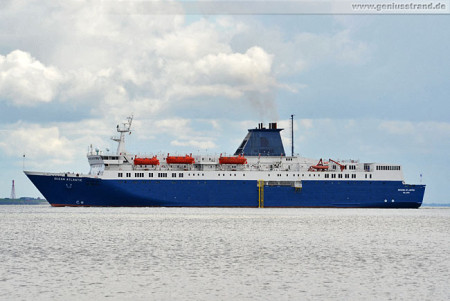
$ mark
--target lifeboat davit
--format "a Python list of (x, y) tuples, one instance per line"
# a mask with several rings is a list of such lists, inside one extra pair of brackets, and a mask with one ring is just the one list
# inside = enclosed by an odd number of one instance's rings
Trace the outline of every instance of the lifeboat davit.
[(169, 156), (169, 153), (165, 161), (169, 164), (193, 164), (195, 163), (195, 159), (192, 156), (192, 154), (188, 156), (189, 155), (181, 156)]
[(135, 157), (134, 162), (135, 165), (158, 165), (160, 164), (159, 161), (156, 156), (151, 157), (153, 158), (139, 158)]
[(239, 156), (235, 157), (222, 157), (222, 155), (219, 159), (219, 164), (247, 164), (247, 159), (239, 154)]

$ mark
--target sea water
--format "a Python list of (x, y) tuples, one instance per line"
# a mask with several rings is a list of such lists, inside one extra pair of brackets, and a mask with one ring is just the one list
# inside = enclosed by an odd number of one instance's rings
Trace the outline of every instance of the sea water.
[(328, 209), (152, 208), (56, 208), (41, 206), (0, 206), (0, 300), (96, 300), (100, 299), (121, 300), (400, 300), (450, 300), (450, 209)]

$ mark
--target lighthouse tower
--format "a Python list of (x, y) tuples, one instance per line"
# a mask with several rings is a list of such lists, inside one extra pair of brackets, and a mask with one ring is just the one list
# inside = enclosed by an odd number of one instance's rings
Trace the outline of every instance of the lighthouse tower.
[(15, 185), (15, 181), (13, 179), (12, 181), (12, 185), (10, 199), (16, 199)]

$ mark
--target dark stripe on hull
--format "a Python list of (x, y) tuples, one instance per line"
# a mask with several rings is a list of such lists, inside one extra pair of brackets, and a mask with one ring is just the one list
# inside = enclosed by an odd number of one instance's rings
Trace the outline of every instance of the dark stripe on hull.
[[(106, 180), (87, 178), (65, 178), (43, 175), (27, 175), (52, 206), (92, 206), (115, 207), (259, 207), (257, 181), (229, 180)], [(289, 186), (264, 186), (264, 207), (309, 207), (316, 208), (320, 207), (347, 208), (417, 208), (421, 206), (426, 185), (406, 185), (399, 181), (325, 181), (303, 180), (301, 189)]]

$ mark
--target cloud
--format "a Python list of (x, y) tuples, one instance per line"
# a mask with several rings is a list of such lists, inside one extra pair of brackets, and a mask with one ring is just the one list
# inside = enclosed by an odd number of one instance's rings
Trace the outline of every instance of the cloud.
[[(153, 15), (120, 13), (120, 7), (134, 6), (133, 2), (125, 2), (119, 5), (113, 5), (115, 10), (110, 11), (110, 6), (95, 2), (68, 2), (57, 4), (44, 1), (38, 8), (26, 4), (7, 6), (3, 15), (7, 18), (0, 21), (0, 26), (12, 24), (19, 30), (16, 35), (26, 42), (36, 35), (42, 43), (39, 48), (32, 44), (22, 44), (27, 52), (21, 51), (22, 60), (27, 61), (26, 71), (3, 74), (0, 96), (19, 106), (32, 105), (44, 102), (52, 102), (55, 106), (70, 105), (75, 110), (87, 110), (91, 116), (117, 119), (125, 112), (139, 112), (143, 115), (167, 117), (179, 107), (179, 102), (188, 100), (193, 108), (206, 97), (213, 98), (202, 106), (214, 113), (215, 100), (222, 102), (227, 99), (243, 101), (261, 116), (275, 111), (275, 90), (290, 88), (276, 82), (272, 68), (274, 56), (260, 46), (252, 45), (242, 51), (233, 50), (230, 41), (236, 34), (246, 29), (244, 25), (229, 18), (219, 17), (216, 21), (203, 18), (187, 23), (183, 15)], [(0, 43), (18, 47), (22, 43), (11, 36), (0, 36)], [(25, 22), (17, 16), (31, 13), (36, 17)], [(19, 50), (13, 50), (8, 57)]]
[[(4, 156), (14, 158), (26, 154), (27, 162), (26, 166), (47, 171), (52, 170), (56, 167), (63, 168), (77, 163), (87, 166), (84, 155), (89, 145), (104, 148), (110, 146), (109, 137), (114, 134), (114, 123), (110, 124), (106, 124), (100, 120), (93, 119), (77, 122), (71, 122), (55, 123), (47, 125), (42, 125), (34, 123), (17, 122), (6, 127), (0, 132), (0, 151)], [(72, 167), (76, 168), (77, 164)]]
[(311, 119), (301, 119), (300, 121), (300, 125), (305, 129), (309, 129), (313, 127), (313, 120)]
[[(367, 42), (353, 38), (354, 31), (350, 30), (345, 26), (337, 26), (331, 31), (320, 32), (320, 29), (314, 31), (306, 30), (301, 30), (304, 24), (298, 21), (291, 24), (288, 23), (283, 25), (299, 27), (294, 33), (286, 34), (290, 31), (275, 24), (272, 26), (255, 21), (249, 23), (246, 27), (236, 34), (233, 40), (233, 46), (239, 49), (245, 49), (253, 45), (257, 45), (273, 56), (272, 71), (276, 78), (287, 77), (305, 73), (309, 70), (313, 69), (320, 65), (337, 62), (344, 65), (357, 65), (364, 64), (370, 57), (370, 46)], [(291, 90), (298, 90), (290, 85), (289, 85)], [(309, 23), (305, 18), (305, 24)]]
[(446, 122), (442, 122), (430, 121), (422, 122), (400, 121), (382, 121), (379, 125), (379, 129), (387, 132), (392, 135), (404, 135), (409, 136), (426, 135), (433, 134), (436, 138), (440, 136), (439, 140), (446, 139), (450, 139), (450, 123)]
[(332, 61), (347, 64), (362, 64), (368, 56), (369, 46), (365, 43), (360, 41), (356, 41), (351, 38), (351, 30), (344, 29), (333, 34), (321, 34), (306, 32), (297, 34), (293, 41), (297, 48), (301, 59), (299, 62), (303, 68), (307, 65), (323, 63), (332, 60)]
[(324, 153), (330, 156), (346, 156), (350, 155), (355, 158), (361, 156), (371, 160), (383, 159), (392, 160), (392, 157), (422, 155), (432, 153), (442, 153), (450, 147), (450, 123), (444, 122), (416, 122), (395, 120), (391, 121), (372, 119), (304, 119), (297, 121), (300, 130), (295, 132), (295, 141), (300, 142), (308, 141), (307, 145), (301, 142), (300, 149), (311, 156), (318, 152)]
[(62, 136), (58, 127), (56, 126), (48, 127), (44, 127), (34, 124), (16, 124), (14, 128), (2, 134), (2, 138), (0, 141), (0, 147), (7, 156), (16, 156), (26, 154), (27, 158), (31, 158), (35, 165), (41, 167), (48, 165), (61, 164), (63, 165), (68, 162), (74, 159), (76, 147), (74, 147), (74, 142), (66, 137)]
[(163, 77), (159, 79), (163, 84), (167, 88), (163, 94), (166, 99), (177, 99), (196, 96), (221, 96), (233, 98), (243, 97), (246, 92), (250, 91), (262, 93), (272, 90), (276, 85), (276, 79), (271, 75), (272, 56), (259, 47), (255, 46), (248, 49), (245, 53), (228, 52), (214, 52), (204, 55), (200, 55), (195, 58), (178, 60), (171, 60), (167, 57), (164, 61)]
[(34, 106), (39, 103), (52, 101), (57, 94), (59, 85), (64, 82), (64, 77), (57, 68), (50, 66), (46, 66), (34, 58), (27, 52), (19, 50), (15, 50), (5, 56), (0, 55), (0, 99), (4, 98), (16, 105)]
[[(14, 54), (18, 57), (15, 69), (2, 63), (0, 96), (16, 106), (35, 106), (41, 103), (51, 103), (56, 106), (69, 106), (75, 111), (104, 119), (118, 119), (134, 112), (142, 115), (165, 119), (182, 114), (189, 108), (189, 112), (200, 106), (203, 112), (218, 114), (227, 108), (216, 109), (228, 101), (234, 107), (240, 106), (260, 119), (278, 120), (276, 98), (281, 89), (290, 93), (299, 93), (307, 86), (300, 82), (284, 83), (279, 80), (286, 75), (300, 74), (309, 68), (324, 61), (336, 60), (346, 63), (357, 63), (366, 52), (368, 45), (353, 40), (350, 31), (341, 30), (331, 34), (303, 32), (296, 34), (290, 39), (286, 39), (281, 31), (262, 25), (255, 27), (234, 17), (200, 18), (188, 23), (183, 15), (150, 15), (135, 13), (126, 13), (128, 5), (137, 10), (133, 2), (114, 4), (113, 9), (104, 3), (84, 1), (55, 4), (45, 0), (39, 7), (30, 4), (6, 5), (0, 25), (5, 28), (14, 23), (15, 35), (0, 35), (0, 42), (17, 48), (24, 46), (26, 51), (14, 50), (2, 58), (2, 62)], [(32, 12), (36, 16), (25, 23), (19, 16)], [(42, 42), (38, 48), (33, 44), (26, 44), (36, 35)], [(245, 45), (237, 47), (236, 39), (245, 37)]]
[(219, 31), (223, 27), (218, 24), (217, 25), (204, 19), (201, 19), (188, 25), (178, 24), (170, 30), (155, 39), (152, 48), (154, 47), (155, 53), (158, 57), (162, 57), (168, 61), (177, 60), (185, 61), (186, 62), (198, 60), (198, 58), (204, 57), (212, 53), (227, 53), (232, 51), (228, 43), (228, 38), (221, 35)]
[(182, 147), (188, 146), (200, 149), (211, 149), (209, 150), (216, 148), (217, 146), (215, 143), (207, 139), (200, 140), (196, 139), (198, 140), (172, 140), (170, 144), (174, 146), (184, 146)]
[(255, 46), (247, 50), (244, 54), (238, 53), (225, 54), (227, 53), (210, 54), (197, 61), (194, 66), (200, 79), (204, 81), (226, 83), (243, 87), (252, 90), (256, 88), (267, 89), (271, 87), (276, 80), (270, 75), (273, 56), (264, 51), (262, 48)]
[(418, 150), (422, 153), (429, 153), (436, 152), (440, 150), (444, 150), (450, 148), (450, 123), (446, 122), (436, 122), (432, 121), (422, 122), (398, 121), (381, 121), (378, 127), (379, 130), (384, 132), (390, 137), (399, 143), (402, 143), (404, 146), (409, 145), (414, 149)]
[(192, 132), (192, 130), (190, 126), (192, 122), (188, 119), (174, 118), (172, 119), (167, 119), (159, 120), (154, 123), (157, 131), (161, 133), (171, 133), (184, 134)]
[(216, 140), (217, 134), (217, 130), (221, 127), (220, 122), (215, 120), (193, 119), (171, 118), (172, 119), (152, 120), (153, 119), (136, 120), (133, 124), (134, 133), (136, 133), (139, 140), (144, 141), (149, 139), (153, 140), (152, 145), (152, 149), (164, 149), (168, 151), (172, 150), (181, 149), (192, 152), (193, 150), (202, 149), (208, 149), (210, 150), (218, 147), (214, 140)]
[(387, 133), (397, 135), (408, 135), (408, 136), (416, 133), (415, 131), (415, 127), (416, 127), (412, 122), (398, 121), (384, 121), (380, 123), (379, 127), (381, 130), (385, 130)]
[(165, 96), (172, 102), (188, 98), (211, 96), (215, 98), (208, 104), (214, 112), (214, 99), (221, 101), (225, 98), (232, 99), (242, 99), (247, 105), (251, 106), (253, 112), (257, 112), (260, 117), (269, 116), (277, 116), (275, 104), (274, 90), (280, 87), (272, 73), (271, 69), (273, 56), (269, 54), (260, 47), (255, 46), (248, 49), (243, 53), (224, 53), (210, 54), (199, 58), (193, 62), (187, 62), (176, 64), (171, 64), (166, 71), (167, 73), (178, 77), (173, 86), (169, 87)]

